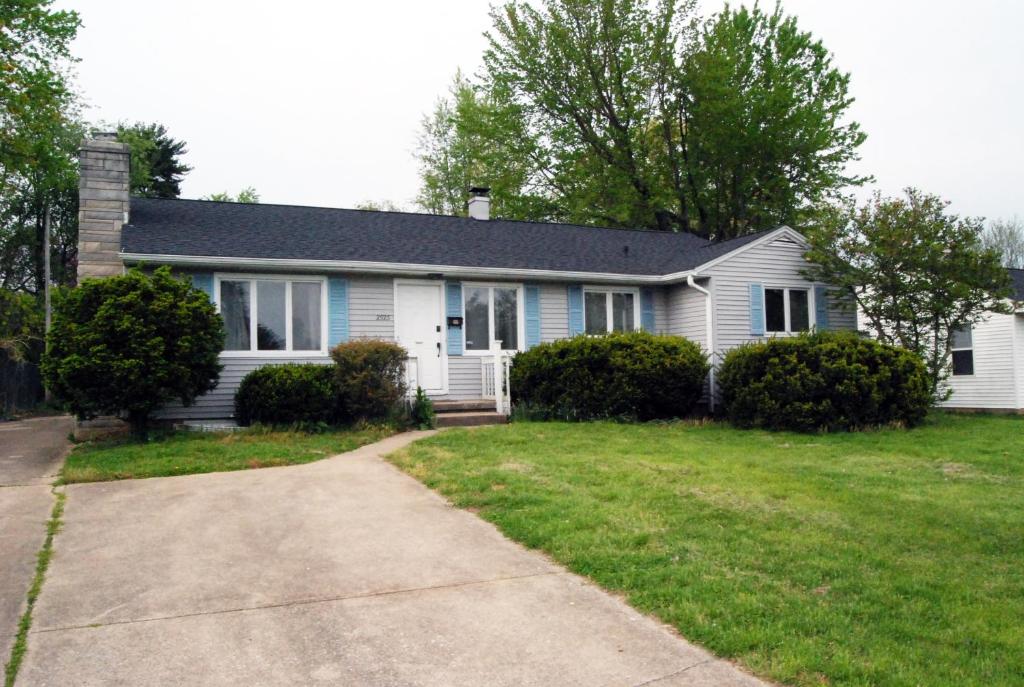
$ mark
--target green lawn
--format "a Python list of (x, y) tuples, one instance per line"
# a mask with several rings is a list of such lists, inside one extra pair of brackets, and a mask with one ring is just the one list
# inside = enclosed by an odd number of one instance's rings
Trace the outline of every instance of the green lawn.
[(347, 451), (392, 435), (395, 429), (385, 426), (368, 426), (359, 428), (335, 430), (319, 434), (283, 431), (247, 430), (230, 433), (177, 432), (157, 435), (150, 442), (138, 443), (125, 440), (90, 442), (77, 446), (68, 457), (62, 473), (62, 482), (71, 483), (167, 476), (247, 469), (306, 463)]
[(415, 444), (391, 458), (398, 466), (497, 526), (511, 538), (538, 549), (678, 628), (683, 635), (743, 664), (760, 675), (794, 685), (1024, 685), (1024, 418), (937, 415), (922, 428), (833, 435), (805, 435), (735, 430), (722, 425), (517, 423), (495, 428), (450, 431)]

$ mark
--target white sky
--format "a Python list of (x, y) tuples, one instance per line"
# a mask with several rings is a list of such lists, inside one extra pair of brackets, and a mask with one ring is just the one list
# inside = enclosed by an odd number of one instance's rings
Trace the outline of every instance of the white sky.
[[(456, 69), (477, 72), (489, 23), (486, 0), (251, 1), (58, 0), (58, 6), (78, 9), (85, 24), (72, 50), (82, 60), (76, 67), (91, 121), (141, 120), (165, 123), (171, 135), (188, 143), (187, 163), (195, 168), (182, 185), (184, 198), (254, 185), (265, 202), (349, 207), (366, 200), (390, 199), (410, 207), (419, 183), (413, 152), (421, 118), (447, 88)], [(1024, 88), (1024, 3), (1017, 0), (956, 1), (942, 0), (784, 0), (784, 8), (827, 45), (840, 68), (852, 73), (853, 116), (869, 135), (855, 172), (875, 174), (878, 188), (889, 195), (910, 184), (946, 197), (958, 213), (996, 217), (1024, 214)], [(702, 0), (704, 12), (715, 11), (722, 3)]]

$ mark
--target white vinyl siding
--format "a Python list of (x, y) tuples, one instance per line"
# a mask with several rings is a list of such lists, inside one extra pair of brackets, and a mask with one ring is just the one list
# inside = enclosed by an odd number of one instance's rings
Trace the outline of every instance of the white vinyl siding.
[[(750, 334), (750, 283), (760, 283), (766, 288), (810, 289), (810, 312), (813, 320), (814, 306), (812, 285), (800, 274), (808, 266), (803, 257), (805, 248), (791, 240), (777, 240), (753, 247), (714, 266), (705, 272), (711, 277), (710, 287), (714, 298), (715, 344), (718, 351), (723, 352), (743, 343), (760, 338)], [(838, 303), (830, 301), (829, 314), (829, 329), (856, 329), (854, 312), (845, 312)]]
[[(674, 285), (668, 290), (667, 303), (667, 325), (666, 332), (673, 335), (682, 336), (700, 345), (706, 350), (707, 346), (706, 325), (706, 298), (704, 294), (686, 285)], [(705, 284), (697, 283), (706, 289)]]
[(984, 321), (973, 325), (972, 336), (974, 375), (949, 376), (946, 383), (953, 393), (942, 405), (952, 408), (983, 409), (1019, 409), (1017, 382), (1019, 375), (1018, 367), (1021, 359), (1014, 360), (1013, 352), (1017, 346), (1015, 339), (1021, 316), (1013, 315), (994, 314)]
[(349, 331), (351, 339), (374, 339), (393, 340), (395, 335), (394, 330), (394, 281), (392, 277), (360, 276), (349, 276)]
[(234, 406), (235, 394), (243, 378), (250, 372), (265, 365), (296, 363), (306, 364), (310, 363), (327, 364), (333, 361), (327, 356), (315, 358), (304, 357), (292, 359), (276, 357), (270, 358), (251, 357), (239, 358), (222, 358), (223, 369), (216, 388), (207, 394), (198, 398), (191, 407), (184, 407), (179, 403), (168, 404), (153, 416), (158, 419), (224, 419), (234, 417)]
[(1014, 350), (1014, 365), (1016, 372), (1016, 384), (1017, 398), (1016, 405), (1017, 409), (1024, 411), (1024, 312), (1015, 315), (1014, 336), (1015, 345)]
[(568, 293), (566, 284), (542, 284), (540, 288), (540, 312), (541, 342), (550, 342), (567, 338), (569, 333), (568, 314)]

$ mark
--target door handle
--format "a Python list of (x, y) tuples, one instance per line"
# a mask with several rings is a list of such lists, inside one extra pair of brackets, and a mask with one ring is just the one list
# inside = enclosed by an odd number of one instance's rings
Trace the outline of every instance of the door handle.
[(441, 351), (442, 347), (440, 342), (436, 342), (437, 350), (437, 357), (441, 357)]

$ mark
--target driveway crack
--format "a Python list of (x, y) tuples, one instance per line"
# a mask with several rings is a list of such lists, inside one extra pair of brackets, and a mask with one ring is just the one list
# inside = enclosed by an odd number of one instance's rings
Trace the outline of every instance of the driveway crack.
[(39, 634), (64, 631), (153, 622), (178, 619), (236, 613), (342, 601), (362, 599), (466, 587), (549, 576), (568, 575), (567, 571), (551, 571), (501, 577), (483, 580), (476, 580), (446, 584), (406, 588), (358, 594), (330, 596), (295, 600), (285, 602), (169, 615), (115, 621), (104, 623), (91, 623), (40, 629), (29, 634)]

